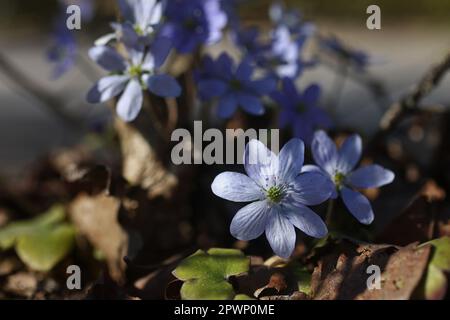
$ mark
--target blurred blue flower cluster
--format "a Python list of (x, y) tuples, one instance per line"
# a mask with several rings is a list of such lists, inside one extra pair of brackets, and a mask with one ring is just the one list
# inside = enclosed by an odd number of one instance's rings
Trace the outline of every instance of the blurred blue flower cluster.
[[(361, 69), (367, 66), (370, 59), (364, 52), (350, 49), (336, 38), (318, 36), (315, 25), (305, 20), (300, 12), (287, 7), (280, 1), (274, 2), (268, 13), (272, 25), (265, 36), (261, 27), (245, 25), (239, 18), (239, 7), (245, 0), (116, 0), (121, 17), (120, 22), (111, 23), (112, 31), (95, 41), (95, 46), (90, 52), (90, 57), (109, 73), (94, 85), (88, 95), (88, 101), (94, 103), (104, 102), (118, 96), (118, 114), (124, 121), (133, 121), (138, 115), (144, 100), (144, 91), (162, 97), (179, 97), (183, 89), (169, 73), (170, 67), (180, 55), (192, 57), (190, 67), (194, 72), (199, 100), (215, 108), (218, 118), (230, 119), (239, 108), (251, 115), (258, 116), (265, 114), (266, 106), (274, 103), (279, 111), (279, 126), (288, 130), (296, 137), (302, 139), (309, 145), (315, 130), (331, 128), (332, 120), (321, 106), (321, 87), (317, 84), (310, 84), (300, 91), (297, 85), (305, 69), (314, 67), (320, 62), (316, 55), (305, 59), (305, 49), (311, 40), (319, 40), (320, 48), (342, 60)], [(54, 44), (49, 52), (49, 58), (55, 65), (54, 76), (59, 77), (73, 66), (77, 55), (77, 47), (74, 34), (65, 27), (65, 7), (69, 0), (59, 0), (62, 7), (55, 24)], [(205, 47), (215, 44), (223, 51), (227, 50), (226, 34), (232, 39), (238, 54), (224, 52), (215, 59), (206, 52)], [(93, 17), (93, 4), (91, 0), (75, 0), (81, 6), (83, 19), (88, 20)], [(170, 56), (170, 65), (165, 64)]]
[(222, 118), (230, 118), (239, 106), (244, 110), (249, 113), (256, 116), (264, 114), (265, 110), (260, 100), (261, 96), (268, 95), (276, 89), (276, 81), (270, 77), (266, 77), (258, 79), (253, 79), (254, 68), (248, 59), (242, 60), (240, 64), (236, 67), (228, 54), (224, 53), (214, 62), (210, 57), (206, 57), (203, 62), (202, 72), (198, 74), (198, 87), (199, 95), (205, 100), (216, 98), (218, 99), (218, 115)]
[[(299, 11), (289, 10), (281, 4), (277, 2), (270, 7), (269, 16), (272, 22), (272, 26), (268, 37), (263, 37), (261, 29), (255, 26), (243, 26), (236, 18), (237, 14), (233, 14), (233, 22), (229, 28), (231, 36), (240, 53), (241, 59), (237, 72), (233, 75), (233, 63), (229, 57), (222, 54), (214, 63), (213, 58), (206, 56), (196, 73), (199, 89), (199, 96), (202, 101), (217, 100), (217, 115), (221, 118), (228, 118), (232, 117), (238, 106), (251, 115), (262, 115), (266, 111), (262, 104), (270, 98), (275, 102), (280, 109), (280, 126), (291, 130), (294, 136), (302, 139), (309, 144), (315, 129), (321, 128), (325, 129), (331, 126), (331, 120), (320, 106), (320, 89), (318, 85), (313, 85), (305, 90), (305, 94), (300, 94), (295, 87), (298, 79), (306, 68), (315, 66), (317, 62), (313, 60), (307, 61), (303, 58), (303, 50), (309, 40), (315, 33), (315, 26), (311, 23), (305, 22)], [(229, 6), (227, 12), (231, 11)]]

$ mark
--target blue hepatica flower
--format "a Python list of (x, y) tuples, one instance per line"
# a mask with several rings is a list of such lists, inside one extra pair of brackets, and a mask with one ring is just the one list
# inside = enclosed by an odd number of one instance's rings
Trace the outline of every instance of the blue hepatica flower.
[(222, 9), (221, 0), (169, 0), (164, 11), (164, 16), (165, 20), (160, 29), (160, 35), (167, 38), (171, 39), (173, 45), (179, 52), (184, 54), (191, 53), (201, 45), (206, 44), (211, 44), (219, 41), (222, 36), (222, 29), (227, 25), (227, 15)]
[(393, 172), (378, 165), (369, 165), (353, 170), (360, 159), (362, 150), (362, 143), (359, 135), (353, 135), (346, 139), (339, 150), (326, 133), (321, 130), (315, 133), (312, 145), (312, 154), (315, 161), (319, 167), (311, 165), (303, 167), (303, 172), (321, 172), (328, 177), (335, 186), (332, 198), (336, 198), (340, 195), (346, 207), (359, 222), (365, 224), (370, 224), (374, 218), (374, 214), (369, 201), (364, 195), (354, 190), (355, 189), (377, 188), (393, 182), (395, 176)]
[(364, 69), (372, 62), (370, 57), (365, 51), (353, 49), (345, 45), (345, 44), (335, 37), (330, 37), (328, 38), (321, 39), (320, 43), (322, 48), (335, 55), (339, 58), (352, 65), (360, 69)]
[(295, 78), (300, 74), (304, 66), (300, 58), (300, 53), (304, 43), (304, 39), (293, 39), (291, 33), (287, 27), (283, 26), (279, 26), (272, 32), (272, 42), (271, 47), (266, 56), (260, 64), (268, 69), (273, 68), (274, 74), (280, 78), (286, 77)]
[(307, 206), (318, 205), (329, 198), (333, 189), (332, 185), (324, 175), (319, 173), (304, 173), (300, 174), (304, 159), (304, 143), (299, 139), (291, 139), (282, 149), (278, 155), (267, 149), (260, 141), (251, 140), (246, 148), (244, 156), (244, 164), (247, 175), (234, 172), (225, 172), (218, 175), (212, 183), (212, 190), (214, 194), (224, 199), (236, 202), (253, 202), (240, 209), (232, 220), (230, 228), (231, 234), (238, 239), (247, 241), (257, 238), (264, 232), (274, 252), (279, 256), (285, 258), (289, 257), (294, 250), (296, 239), (295, 226), (311, 237), (322, 238), (328, 233), (327, 228), (322, 219)]
[(253, 115), (262, 115), (265, 111), (261, 99), (262, 96), (267, 95), (276, 88), (276, 81), (268, 77), (255, 80), (253, 78), (254, 69), (251, 65), (249, 60), (245, 59), (236, 67), (228, 54), (224, 53), (215, 61), (208, 57), (204, 60), (203, 69), (197, 74), (199, 95), (203, 100), (218, 99), (218, 115), (222, 118), (230, 118), (235, 112), (239, 106), (245, 111)]
[(77, 52), (77, 44), (74, 36), (72, 32), (68, 30), (64, 23), (58, 23), (53, 36), (53, 40), (52, 44), (47, 53), (48, 61), (52, 63), (54, 67), (52, 74), (52, 78), (56, 79), (62, 76), (74, 66), (76, 58)]
[(278, 26), (284, 26), (288, 28), (290, 32), (299, 36), (307, 37), (311, 36), (315, 33), (316, 29), (314, 24), (307, 22), (303, 21), (302, 15), (299, 10), (291, 9), (287, 9), (281, 2), (276, 2), (272, 4), (269, 10), (269, 15), (273, 23)]
[(74, 4), (79, 6), (82, 14), (82, 18), (84, 22), (89, 21), (93, 18), (94, 11), (93, 8), (93, 4), (91, 0), (59, 0), (59, 12), (55, 20), (52, 35), (52, 42), (50, 47), (47, 52), (47, 60), (55, 66), (52, 73), (52, 78), (56, 79), (62, 76), (74, 66), (78, 50), (76, 40), (73, 31), (69, 30), (66, 25), (67, 16), (66, 12), (67, 6)]
[(243, 49), (246, 56), (260, 68), (264, 70), (267, 74), (276, 78), (281, 78), (286, 77), (295, 78), (300, 75), (304, 68), (313, 65), (313, 63), (302, 61), (301, 56), (302, 49), (307, 38), (303, 37), (294, 36), (286, 26), (281, 25), (272, 30), (270, 41), (261, 41), (258, 27), (248, 27), (241, 30), (235, 30), (233, 35), (238, 46)]
[(260, 38), (260, 31), (258, 27), (254, 26), (247, 27), (233, 30), (232, 35), (234, 40), (239, 47), (243, 50), (245, 55), (255, 61), (258, 61), (265, 52), (271, 48), (271, 44), (263, 43)]
[(331, 125), (331, 121), (326, 112), (318, 106), (321, 90), (318, 85), (313, 84), (306, 88), (303, 92), (299, 92), (296, 87), (294, 81), (288, 78), (284, 78), (282, 82), (283, 83), (282, 90), (273, 92), (270, 97), (281, 107), (279, 119), (281, 128), (291, 127), (295, 137), (303, 139), (309, 145), (313, 137), (314, 131), (320, 128), (329, 128)]
[(126, 22), (117, 26), (124, 32), (123, 36), (127, 36), (136, 42), (141, 38), (143, 41), (155, 31), (155, 26), (161, 21), (163, 8), (162, 2), (157, 0), (118, 0), (118, 4), (121, 12)]
[(155, 59), (155, 65), (158, 67), (162, 65), (166, 59), (170, 51), (171, 47), (170, 39), (163, 37), (157, 35), (157, 30), (162, 18), (163, 6), (163, 2), (158, 0), (118, 0), (118, 5), (124, 21), (123, 23), (112, 23), (111, 25), (115, 32), (107, 34), (95, 41), (96, 46), (103, 46), (114, 40), (118, 40), (123, 42), (127, 48), (131, 48), (139, 51), (149, 50), (153, 55)]
[(89, 50), (90, 57), (104, 69), (112, 73), (111, 74), (99, 80), (89, 92), (87, 98), (88, 102), (93, 103), (97, 103), (104, 102), (112, 98), (121, 94), (117, 104), (117, 114), (125, 121), (131, 121), (135, 119), (142, 107), (143, 101), (143, 90), (147, 89), (151, 92), (158, 96), (165, 97), (175, 97), (181, 95), (181, 88), (174, 78), (166, 74), (158, 74), (155, 69), (155, 64), (153, 56), (149, 53), (145, 54), (143, 52), (132, 50), (129, 51), (129, 59), (126, 59), (122, 56), (114, 49), (108, 46), (95, 46)]

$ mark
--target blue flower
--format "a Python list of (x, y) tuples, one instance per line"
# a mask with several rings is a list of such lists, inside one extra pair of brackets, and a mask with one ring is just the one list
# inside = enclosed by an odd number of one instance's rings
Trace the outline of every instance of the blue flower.
[(354, 190), (355, 189), (377, 188), (393, 182), (395, 176), (393, 172), (375, 164), (354, 169), (360, 159), (362, 150), (362, 143), (359, 135), (353, 135), (346, 139), (339, 150), (326, 133), (321, 130), (315, 133), (312, 145), (312, 154), (315, 161), (319, 167), (311, 165), (303, 167), (303, 172), (321, 172), (328, 177), (335, 186), (332, 198), (336, 198), (340, 195), (345, 205), (352, 215), (361, 223), (366, 224), (370, 224), (374, 218), (374, 214), (369, 201), (364, 195)]
[(303, 37), (294, 36), (286, 26), (277, 26), (271, 33), (271, 38), (267, 41), (262, 41), (259, 37), (259, 29), (255, 27), (248, 27), (241, 30), (235, 30), (233, 34), (237, 45), (244, 50), (245, 56), (253, 62), (267, 74), (275, 78), (280, 79), (285, 77), (294, 78), (298, 77), (305, 67), (313, 66), (313, 62), (306, 62), (301, 59), (301, 52), (307, 38)]
[(300, 53), (304, 43), (305, 38), (297, 39), (293, 39), (291, 33), (288, 28), (284, 26), (280, 26), (275, 29), (272, 34), (272, 41), (270, 50), (267, 51), (267, 55), (260, 62), (260, 66), (265, 67), (269, 70), (273, 69), (273, 74), (280, 78), (288, 77), (291, 78), (296, 78), (302, 71), (305, 65), (300, 58)]
[(254, 26), (233, 30), (232, 36), (237, 45), (243, 50), (245, 55), (255, 61), (258, 61), (263, 54), (268, 50), (270, 50), (271, 46), (270, 44), (264, 43), (260, 40), (260, 31), (258, 27)]
[(124, 21), (123, 23), (112, 23), (111, 26), (115, 32), (107, 34), (96, 40), (95, 45), (100, 46), (106, 45), (113, 40), (122, 41), (126, 47), (134, 50), (143, 51), (147, 50), (151, 52), (155, 59), (155, 65), (158, 67), (163, 64), (170, 52), (171, 48), (171, 44), (170, 39), (158, 35), (157, 30), (162, 18), (163, 6), (163, 2), (156, 0), (118, 0), (118, 5)]
[(215, 61), (210, 58), (206, 58), (203, 64), (203, 68), (197, 75), (199, 95), (203, 100), (218, 99), (218, 115), (222, 118), (230, 118), (235, 112), (239, 106), (245, 111), (253, 115), (260, 115), (264, 114), (265, 110), (261, 101), (261, 97), (270, 93), (276, 88), (276, 82), (271, 78), (263, 78), (256, 80), (252, 79), (254, 71), (248, 59), (243, 60), (236, 68), (231, 58), (228, 54), (224, 53)]
[(273, 92), (270, 97), (281, 107), (279, 119), (281, 128), (291, 127), (295, 137), (303, 139), (309, 145), (313, 137), (314, 131), (319, 128), (329, 128), (331, 125), (331, 121), (326, 112), (318, 106), (321, 90), (319, 86), (315, 84), (310, 85), (301, 94), (297, 89), (293, 80), (284, 77), (283, 82), (282, 90)]
[(293, 9), (287, 9), (281, 2), (276, 2), (272, 4), (269, 10), (269, 15), (273, 23), (278, 26), (284, 26), (288, 28), (291, 33), (299, 36), (306, 37), (312, 36), (316, 30), (314, 24), (308, 22), (304, 22), (300, 11)]
[(345, 44), (335, 37), (330, 37), (326, 38), (320, 40), (321, 47), (331, 53), (336, 55), (340, 59), (347, 63), (351, 64), (359, 69), (363, 69), (367, 67), (371, 62), (371, 58), (365, 51), (353, 49), (345, 45)]
[(156, 0), (118, 0), (119, 7), (125, 22), (121, 24), (112, 24), (113, 27), (128, 47), (136, 47), (136, 45), (149, 45), (156, 26), (161, 20), (162, 16), (163, 4)]
[(59, 12), (55, 20), (52, 35), (52, 42), (50, 47), (47, 52), (47, 58), (54, 66), (52, 73), (52, 78), (55, 79), (60, 78), (74, 66), (78, 50), (76, 40), (73, 32), (67, 28), (66, 23), (67, 18), (66, 9), (68, 5), (73, 4), (80, 6), (83, 21), (88, 21), (92, 19), (94, 13), (92, 0), (59, 0)]
[(220, 0), (169, 0), (164, 11), (165, 22), (161, 27), (159, 35), (171, 39), (173, 46), (181, 53), (191, 53), (201, 45), (206, 44), (211, 44), (219, 41), (222, 36), (222, 29), (227, 25), (227, 15), (222, 9)]
[(214, 194), (224, 199), (236, 202), (253, 202), (239, 210), (232, 220), (230, 228), (231, 234), (238, 239), (248, 241), (259, 237), (264, 232), (274, 252), (279, 256), (285, 258), (289, 257), (294, 250), (296, 239), (295, 226), (311, 237), (322, 238), (327, 234), (327, 227), (319, 216), (306, 206), (317, 205), (327, 200), (330, 196), (333, 188), (328, 179), (320, 173), (304, 173), (300, 174), (304, 159), (304, 143), (298, 139), (291, 139), (282, 149), (278, 156), (265, 147), (262, 143), (256, 140), (251, 140), (246, 148), (244, 156), (244, 164), (247, 175), (234, 172), (225, 172), (218, 175), (213, 182), (211, 187)]
[(64, 23), (58, 25), (53, 35), (53, 42), (51, 46), (47, 52), (48, 61), (54, 64), (54, 68), (52, 74), (52, 78), (56, 79), (62, 76), (74, 66), (76, 58), (77, 52), (77, 44), (74, 36), (72, 32), (68, 30)]
[(135, 119), (142, 107), (143, 101), (143, 89), (147, 89), (151, 92), (158, 96), (165, 97), (175, 97), (181, 95), (181, 88), (174, 78), (166, 74), (158, 74), (155, 70), (155, 65), (154, 58), (150, 53), (144, 54), (143, 52), (132, 50), (129, 51), (129, 59), (125, 59), (114, 49), (108, 46), (95, 46), (88, 51), (91, 59), (98, 63), (102, 68), (110, 72), (111, 74), (99, 80), (88, 93), (87, 100), (91, 103), (97, 103), (104, 102), (112, 98), (121, 94), (117, 104), (117, 114), (125, 121), (131, 121)]

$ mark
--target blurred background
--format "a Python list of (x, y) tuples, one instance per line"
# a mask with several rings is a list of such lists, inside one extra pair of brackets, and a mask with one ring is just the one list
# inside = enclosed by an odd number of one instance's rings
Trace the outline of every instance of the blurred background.
[[(71, 114), (81, 118), (87, 125), (81, 131), (70, 127), (46, 107), (43, 102), (21, 88), (2, 70), (0, 74), (0, 161), (0, 176), (17, 177), (25, 167), (54, 148), (73, 145), (79, 142), (85, 130), (91, 130), (97, 121), (104, 121), (109, 115), (107, 108), (97, 105), (89, 105), (84, 102), (85, 94), (99, 74), (99, 69), (87, 58), (87, 51), (97, 37), (109, 32), (108, 22), (115, 18), (115, 0), (95, 0), (94, 19), (83, 21), (81, 31), (74, 31), (79, 47), (77, 53), (77, 66), (57, 80), (52, 77), (53, 67), (47, 59), (47, 52), (51, 46), (53, 26), (59, 11), (59, 1), (2, 0), (0, 4), (0, 31), (1, 55), (18, 71), (31, 82), (59, 99), (62, 108)], [(290, 0), (287, 5), (300, 9), (305, 19), (313, 21), (324, 35), (335, 34), (355, 48), (366, 51), (375, 61), (370, 67), (370, 73), (385, 86), (389, 99), (381, 108), (371, 97), (366, 87), (350, 78), (343, 83), (343, 92), (338, 105), (327, 105), (332, 96), (336, 75), (322, 65), (309, 71), (300, 79), (306, 83), (316, 81), (324, 87), (323, 105), (336, 113), (339, 126), (357, 130), (368, 137), (374, 133), (384, 108), (388, 107), (390, 102), (399, 98), (438, 60), (445, 54), (450, 44), (450, 1), (436, 0), (385, 0), (381, 1), (323, 0), (308, 1)], [(270, 1), (255, 0), (242, 7), (240, 14), (251, 24), (264, 25), (268, 18), (267, 12)], [(446, 76), (442, 85), (427, 98), (426, 104), (450, 105), (450, 77)], [(380, 5), (382, 14), (382, 29), (371, 31), (366, 28), (366, 7), (371, 4)]]

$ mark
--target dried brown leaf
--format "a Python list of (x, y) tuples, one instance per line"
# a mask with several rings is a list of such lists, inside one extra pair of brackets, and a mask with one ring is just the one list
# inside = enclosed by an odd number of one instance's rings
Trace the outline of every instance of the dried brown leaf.
[[(314, 299), (323, 300), (334, 300), (338, 299), (349, 300), (353, 299), (362, 300), (399, 300), (409, 299), (422, 277), (427, 266), (430, 247), (426, 246), (418, 248), (416, 244), (411, 244), (405, 247), (386, 245), (362, 244), (357, 245), (346, 241), (341, 241), (332, 253), (321, 259), (313, 272), (311, 285)], [(367, 279), (373, 274), (367, 272), (368, 266), (375, 265), (381, 269), (381, 289), (368, 290)]]

